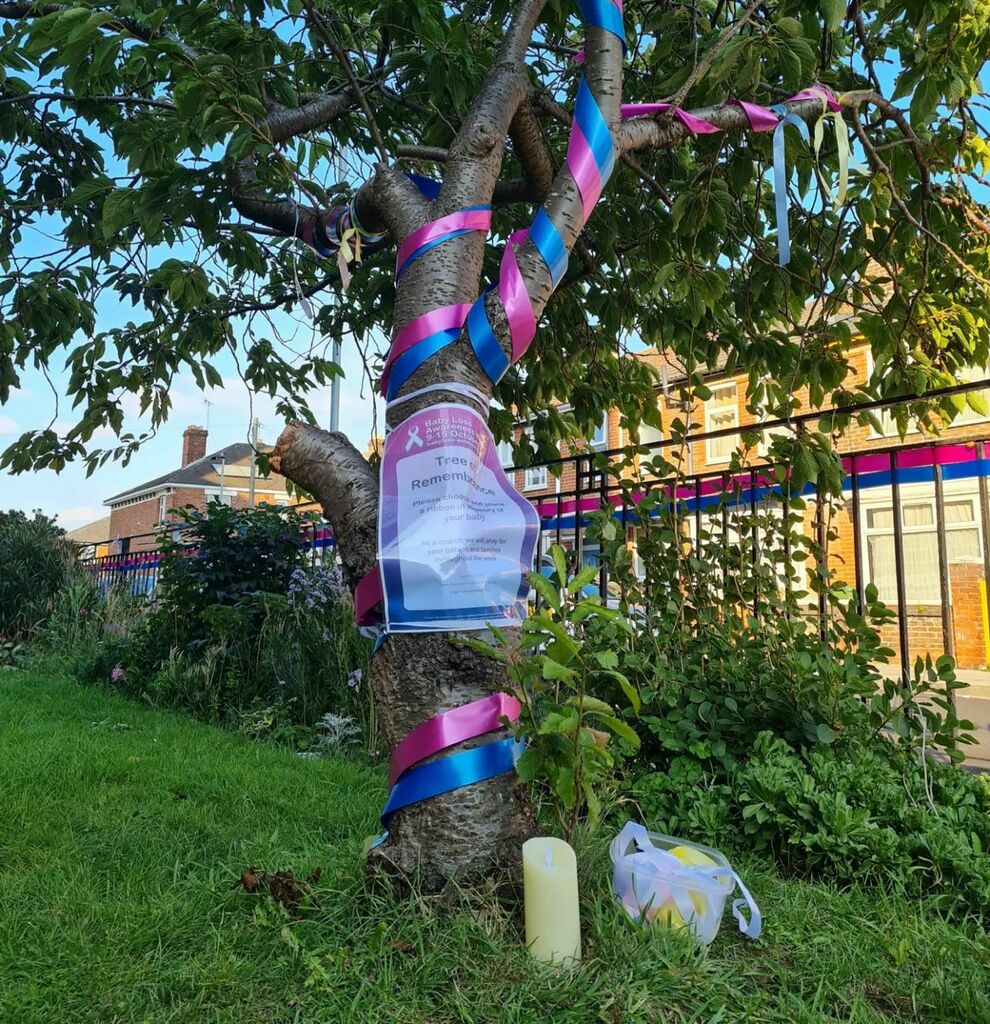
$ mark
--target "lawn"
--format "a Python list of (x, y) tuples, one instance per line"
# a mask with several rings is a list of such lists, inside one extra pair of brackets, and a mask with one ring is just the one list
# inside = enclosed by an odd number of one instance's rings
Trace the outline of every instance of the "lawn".
[[(640, 931), (617, 915), (608, 894), (602, 839), (582, 849), (586, 961), (573, 975), (539, 969), (520, 948), (520, 923), (514, 910), (481, 893), (420, 899), (368, 894), (361, 884), (362, 841), (373, 833), (384, 788), (382, 773), (345, 760), (316, 762), (61, 679), (10, 671), (0, 674), (0, 1019), (15, 1024), (182, 1022), (326, 1022), (446, 1024), (450, 1022), (781, 1022), (990, 1022), (990, 940), (974, 925), (947, 925), (928, 907), (889, 895), (779, 879), (758, 863), (740, 864), (765, 912), (765, 937), (755, 944), (734, 934), (730, 919), (709, 953), (698, 954), (681, 936)], [(321, 867), (313, 904), (295, 921), (269, 896), (231, 887), (247, 867), (305, 875)]]

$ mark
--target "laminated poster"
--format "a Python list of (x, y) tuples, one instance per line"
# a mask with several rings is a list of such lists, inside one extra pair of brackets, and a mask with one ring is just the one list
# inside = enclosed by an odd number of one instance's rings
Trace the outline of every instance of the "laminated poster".
[(492, 436), (482, 416), (470, 407), (446, 403), (413, 414), (387, 436), (382, 457), (378, 533), (386, 628), (395, 632), (484, 629), (487, 625), (516, 626), (525, 615), (528, 585), (524, 575), (531, 570), (539, 529), (539, 518), (533, 506), (516, 491), (501, 468)]

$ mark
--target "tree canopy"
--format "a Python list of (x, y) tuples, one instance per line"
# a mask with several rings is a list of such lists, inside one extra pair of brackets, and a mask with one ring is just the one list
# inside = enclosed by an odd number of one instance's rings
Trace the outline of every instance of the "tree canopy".
[[(404, 1), (0, 2), (0, 404), (27, 368), (68, 369), (77, 423), (61, 436), (42, 423), (7, 447), (0, 462), (14, 471), (125, 456), (142, 438), (126, 433), (109, 449), (93, 444), (98, 427), (124, 430), (123, 396), (137, 395), (153, 428), (168, 416), (170, 382), (187, 371), (203, 386), (219, 381), (215, 360), (230, 349), (250, 387), (276, 395), (286, 416), (306, 415), (305, 394), (337, 372), (325, 348), (298, 354), (283, 344), (270, 315), (279, 309), (315, 318), (325, 337), (367, 347), (369, 372), (379, 371), (396, 310), (392, 240), (323, 260), (299, 240), (355, 194), (361, 218), (395, 237), (422, 214), (399, 171), (442, 177), (453, 201), (458, 187), (447, 178), (468, 161), (492, 167), (493, 234), (500, 239), (531, 220), (563, 164), (584, 30), (572, 3)], [(990, 152), (979, 74), (990, 51), (990, 7), (978, 0), (839, 0), (759, 2), (628, 0), (624, 13), (628, 46), (620, 83), (624, 102), (668, 100), (687, 109), (707, 108), (733, 97), (770, 105), (817, 81), (846, 96), (843, 121), (866, 168), (851, 175), (848, 202), (833, 210), (815, 177), (836, 178), (838, 148), (830, 125), (819, 155), (790, 132), (792, 260), (778, 266), (768, 136), (736, 129), (694, 138), (667, 115), (623, 131), (620, 160), (527, 356), (494, 389), (503, 409), (535, 414), (544, 451), (573, 425), (548, 408), (551, 398), (567, 399), (579, 428), (587, 429), (616, 404), (631, 423), (657, 417), (651, 371), (621, 353), (638, 341), (672, 351), (688, 370), (723, 364), (750, 372), (752, 403), (785, 414), (798, 388), (807, 386), (812, 402), (844, 404), (865, 396), (849, 383), (843, 345), (854, 329), (866, 335), (874, 356), (867, 394), (919, 394), (989, 360), (990, 218), (983, 205)], [(516, 96), (508, 133), (494, 133), (485, 103), (510, 81)], [(129, 311), (125, 325), (101, 328), (100, 310), (111, 302)], [(497, 279), (497, 253), (488, 246), (481, 281)], [(507, 437), (510, 413), (494, 410), (495, 434)], [(513, 68), (499, 86), (500, 62)]]

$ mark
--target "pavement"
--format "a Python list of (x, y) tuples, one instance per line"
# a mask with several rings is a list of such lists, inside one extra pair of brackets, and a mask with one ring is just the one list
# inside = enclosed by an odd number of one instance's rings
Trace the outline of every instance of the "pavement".
[[(976, 772), (990, 772), (990, 671), (976, 670), (957, 670), (956, 675), (959, 680), (968, 684), (966, 688), (955, 690), (956, 709), (959, 718), (973, 722), (972, 732), (977, 742), (963, 748), (966, 754), (964, 765)], [(885, 676), (896, 678), (900, 672), (898, 666), (882, 666), (881, 671)]]

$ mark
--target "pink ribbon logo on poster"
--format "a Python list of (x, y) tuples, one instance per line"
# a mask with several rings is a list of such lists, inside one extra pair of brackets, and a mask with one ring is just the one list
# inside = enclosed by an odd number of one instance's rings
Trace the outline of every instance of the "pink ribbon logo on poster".
[(386, 630), (394, 632), (485, 629), (488, 625), (513, 626), (523, 620), (528, 586), (524, 575), (531, 570), (539, 529), (539, 518), (533, 506), (516, 491), (500, 466), (495, 444), (484, 418), (470, 407), (445, 403), (414, 413), (388, 434), (382, 456), (378, 530), (380, 563)]

